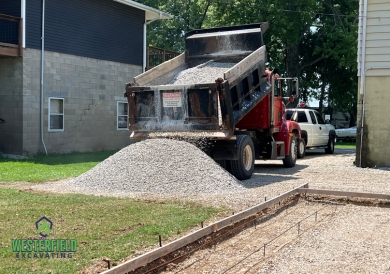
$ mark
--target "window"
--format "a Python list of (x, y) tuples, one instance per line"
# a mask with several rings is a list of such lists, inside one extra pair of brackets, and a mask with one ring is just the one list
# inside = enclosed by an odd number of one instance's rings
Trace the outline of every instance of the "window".
[(321, 124), (325, 124), (325, 122), (322, 117), (318, 112), (314, 112), (317, 118), (318, 123)]
[(48, 110), (49, 108), (48, 125), (48, 131), (64, 131), (64, 99), (62, 98), (57, 98), (49, 97), (49, 103)]
[(287, 111), (286, 114), (286, 120), (293, 120), (299, 123), (307, 123), (308, 121), (306, 115), (306, 113), (302, 111)]
[(311, 121), (312, 119), (312, 124), (317, 124), (315, 116), (313, 112), (313, 111), (308, 112), (310, 113)]
[(127, 129), (128, 113), (128, 103), (126, 102), (117, 102), (117, 128), (118, 130)]
[(298, 112), (298, 123), (307, 123), (308, 121), (306, 115), (306, 113), (304, 112)]

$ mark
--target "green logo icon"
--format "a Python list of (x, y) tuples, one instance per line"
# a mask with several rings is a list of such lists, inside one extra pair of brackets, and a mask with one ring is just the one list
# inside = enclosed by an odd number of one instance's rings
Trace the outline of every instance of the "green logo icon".
[(43, 217), (39, 219), (36, 223), (37, 232), (43, 237), (47, 237), (50, 233), (53, 225), (52, 221), (44, 216)]

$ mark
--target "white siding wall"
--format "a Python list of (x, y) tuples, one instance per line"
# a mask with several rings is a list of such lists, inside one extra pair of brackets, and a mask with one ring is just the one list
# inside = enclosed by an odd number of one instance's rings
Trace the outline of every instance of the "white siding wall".
[[(390, 1), (388, 0), (367, 0), (367, 20), (366, 45), (365, 66), (362, 65), (362, 50), (363, 30), (364, 0), (360, 0), (359, 19), (358, 50), (358, 76), (362, 75), (361, 69), (374, 68), (366, 71), (366, 76), (390, 76)], [(384, 69), (388, 67), (389, 69)]]

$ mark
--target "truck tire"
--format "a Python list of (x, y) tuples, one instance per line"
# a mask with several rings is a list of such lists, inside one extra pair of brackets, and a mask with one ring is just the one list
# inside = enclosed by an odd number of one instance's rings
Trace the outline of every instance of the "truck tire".
[(284, 160), (283, 158), (283, 162), (284, 166), (289, 168), (294, 167), (297, 159), (298, 150), (297, 145), (297, 140), (295, 135), (293, 135), (290, 140), (290, 152), (288, 156), (287, 154)]
[(227, 171), (230, 172), (231, 172), (230, 163), (230, 161), (228, 160), (216, 160), (214, 161)]
[(300, 159), (304, 158), (306, 150), (306, 144), (304, 139), (302, 137), (300, 140), (299, 138), (298, 144), (297, 157)]
[(237, 135), (237, 146), (238, 160), (234, 160), (230, 161), (231, 173), (239, 180), (245, 180), (251, 178), (254, 170), (255, 154), (254, 145), (252, 140), (250, 136), (244, 135)]
[(329, 138), (327, 146), (325, 149), (325, 153), (328, 154), (332, 154), (334, 153), (334, 149), (335, 139), (333, 136), (329, 136)]

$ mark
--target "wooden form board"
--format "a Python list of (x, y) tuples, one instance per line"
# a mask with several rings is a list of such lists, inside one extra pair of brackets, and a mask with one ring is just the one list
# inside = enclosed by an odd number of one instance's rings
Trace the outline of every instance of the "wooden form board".
[(178, 56), (159, 65), (139, 75), (134, 78), (134, 82), (140, 86), (142, 86), (149, 83), (154, 80), (161, 77), (169, 72), (182, 65), (185, 64), (185, 52), (184, 52)]
[(230, 69), (224, 73), (224, 79), (230, 82), (231, 83), (232, 82), (243, 74), (243, 73), (256, 64), (266, 57), (266, 46), (262, 46), (257, 50), (252, 53), (245, 58)]
[(332, 190), (313, 189), (307, 188), (301, 188), (303, 189), (298, 189), (298, 192), (301, 193), (313, 194), (324, 195), (338, 196), (351, 197), (370, 198), (379, 199), (385, 199), (390, 200), (390, 195), (388, 194), (367, 193), (359, 192), (338, 191)]
[(124, 263), (102, 272), (102, 274), (113, 274), (126, 273), (136, 269), (170, 253), (191, 243), (220, 229), (244, 219), (257, 213), (291, 196), (299, 193), (299, 189), (307, 188), (309, 184), (304, 184), (272, 199), (231, 216), (223, 219), (217, 222), (199, 230), (172, 242), (164, 246), (151, 251)]

